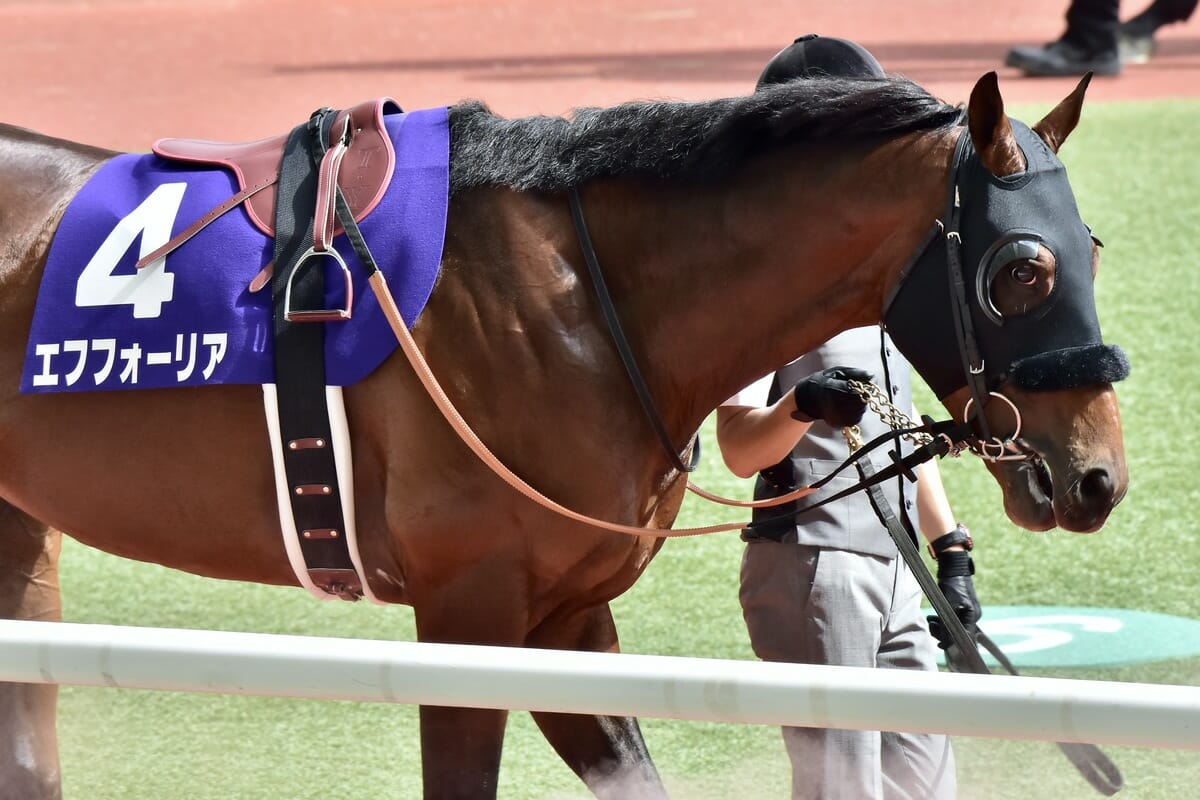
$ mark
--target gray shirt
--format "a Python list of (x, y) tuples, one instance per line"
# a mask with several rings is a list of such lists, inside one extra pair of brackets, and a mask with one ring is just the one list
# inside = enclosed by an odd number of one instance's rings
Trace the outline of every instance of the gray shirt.
[[(878, 385), (884, 387), (885, 375), (891, 378), (893, 403), (907, 415), (912, 407), (909, 365), (885, 335), (881, 349), (880, 328), (872, 326), (848, 330), (741, 391), (724, 404), (763, 408), (787, 393), (798, 380), (812, 373), (834, 366), (855, 366), (872, 372)], [(898, 555), (894, 543), (872, 509), (865, 492), (860, 492), (798, 516), (792, 530), (781, 530), (769, 538), (887, 557)], [(797, 486), (808, 485), (829, 474), (850, 455), (842, 432), (818, 419), (796, 445), (786, 463), (762, 472), (756, 481), (755, 498), (775, 496)], [(899, 514), (898, 499), (916, 527), (916, 484), (894, 478), (884, 483), (885, 493)], [(853, 485), (860, 477), (851, 465), (817, 492), (797, 501), (801, 508)], [(887, 431), (886, 425), (869, 408), (860, 424), (864, 443)], [(888, 465), (890, 446), (884, 444), (870, 455), (877, 470)], [(756, 510), (755, 519), (781, 514), (782, 508)], [(901, 453), (908, 453), (912, 446), (905, 443)]]

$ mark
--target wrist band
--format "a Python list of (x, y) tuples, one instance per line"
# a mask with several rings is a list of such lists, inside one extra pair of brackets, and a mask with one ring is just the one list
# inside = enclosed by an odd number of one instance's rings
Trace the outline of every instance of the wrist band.
[(931, 556), (936, 559), (948, 548), (957, 545), (962, 545), (965, 551), (973, 550), (973, 541), (967, 528), (959, 522), (954, 529), (929, 543), (928, 548)]
[(958, 577), (971, 577), (974, 573), (974, 564), (968, 553), (964, 551), (953, 551), (942, 554), (938, 559), (938, 580), (943, 580)]

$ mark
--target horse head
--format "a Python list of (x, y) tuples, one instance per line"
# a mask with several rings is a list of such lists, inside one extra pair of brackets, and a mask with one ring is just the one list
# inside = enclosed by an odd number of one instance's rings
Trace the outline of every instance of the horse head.
[(1074, 531), (1097, 531), (1124, 494), (1128, 480), (1118, 408), (1112, 383), (1127, 376), (1129, 366), (1121, 349), (1102, 343), (1093, 292), (1099, 244), (1081, 218), (1057, 150), (1078, 122), (1089, 77), (1032, 129), (1006, 116), (994, 72), (977, 82), (967, 108), (966, 134), (959, 136), (950, 175), (945, 214), (938, 224), (946, 247), (926, 246), (902, 273), (885, 306), (884, 321), (893, 338), (953, 415), (971, 426), (971, 448), (984, 458), (1003, 490), (1007, 514), (1017, 524), (1036, 531), (1058, 526)]

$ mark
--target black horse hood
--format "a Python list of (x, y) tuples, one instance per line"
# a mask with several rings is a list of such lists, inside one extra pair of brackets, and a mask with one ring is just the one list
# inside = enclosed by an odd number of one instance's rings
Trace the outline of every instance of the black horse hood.
[[(1103, 346), (1094, 299), (1091, 233), (1080, 216), (1063, 164), (1044, 141), (1022, 123), (1010, 119), (1014, 136), (1027, 162), (1025, 171), (997, 178), (981, 163), (964, 128), (958, 148), (952, 188), (960, 202), (959, 246), (950, 227), (948, 247), (931, 243), (903, 276), (885, 316), (885, 324), (895, 341), (940, 399), (967, 384), (965, 370), (982, 368), (992, 389), (1014, 374), (1027, 390), (1054, 389), (1123, 379), (1129, 368), (1120, 349)], [(1008, 262), (1036, 256), (1039, 243), (1053, 254), (1056, 264), (1053, 287), (1046, 299), (1026, 313), (1001, 315), (990, 298), (992, 279)], [(953, 311), (958, 294), (965, 302), (982, 364), (963, 364)], [(962, 286), (957, 288), (949, 262), (949, 248), (960, 247)], [(942, 222), (954, 217), (952, 205)]]

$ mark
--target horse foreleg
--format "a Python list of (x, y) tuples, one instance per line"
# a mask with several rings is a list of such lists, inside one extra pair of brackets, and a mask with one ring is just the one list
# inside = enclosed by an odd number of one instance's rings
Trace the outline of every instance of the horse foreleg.
[[(0, 683), (0, 800), (48, 800), (62, 798), (55, 726), (57, 691), (56, 685)], [(7, 619), (61, 621), (61, 605), (57, 571), (61, 535), (0, 500), (0, 617)]]
[(494, 710), (420, 706), (420, 724), (424, 794), (425, 800), (489, 800), (496, 797), (501, 750), (508, 712)]
[[(440, 582), (435, 590), (420, 595), (413, 603), (419, 641), (426, 642), (520, 646), (527, 628), (525, 608), (517, 598), (523, 597), (515, 570), (501, 560), (487, 560)], [(491, 800), (496, 797), (501, 754), (508, 711), (498, 710), (421, 706), (420, 711), (421, 751), (425, 800)]]
[[(543, 712), (533, 712), (532, 716), (547, 739), (561, 757), (597, 797), (602, 799), (647, 800), (666, 797), (666, 792), (650, 756), (636, 719), (631, 717), (594, 716)], [(619, 651), (618, 638), (609, 605), (605, 603), (564, 617), (553, 618), (541, 624), (525, 641), (531, 647), (612, 652)]]

